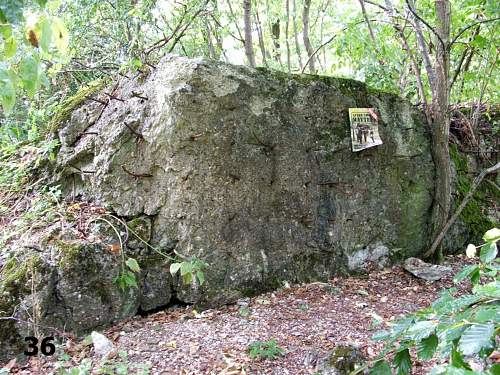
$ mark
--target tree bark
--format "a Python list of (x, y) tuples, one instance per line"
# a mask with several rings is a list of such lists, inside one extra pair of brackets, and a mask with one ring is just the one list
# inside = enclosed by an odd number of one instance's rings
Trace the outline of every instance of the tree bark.
[[(435, 75), (435, 82), (432, 101), (432, 154), (436, 170), (436, 183), (432, 216), (432, 238), (436, 238), (444, 227), (447, 221), (450, 210), (451, 202), (451, 166), (449, 150), (449, 128), (450, 118), (448, 109), (449, 105), (449, 45), (451, 12), (449, 0), (435, 0), (436, 19), (437, 23), (436, 32), (438, 40), (436, 40), (436, 56), (434, 69)], [(438, 247), (431, 252), (427, 252), (426, 256), (433, 256)]]
[(291, 56), (289, 38), (289, 29), (290, 13), (289, 4), (290, 0), (285, 0), (286, 15), (285, 34), (285, 38), (287, 57), (287, 70), (290, 75), (291, 72)]
[(261, 52), (263, 63), (266, 67), (268, 66), (267, 59), (266, 57), (267, 53), (264, 40), (262, 28), (262, 22), (261, 24), (259, 13), (257, 7), (256, 10), (256, 25), (258, 34), (259, 46)]
[(313, 48), (312, 48), (309, 36), (309, 16), (310, 10), (311, 0), (304, 0), (304, 4), (302, 16), (303, 26), (303, 37), (304, 45), (306, 49), (309, 59), (309, 64), (308, 62), (309, 69), (311, 73), (315, 73), (316, 71), (314, 60), (313, 56), (314, 52)]
[(244, 16), (244, 29), (245, 39), (244, 37), (245, 43), (245, 52), (248, 62), (251, 67), (256, 67), (252, 40), (251, 13), (251, 0), (243, 0)]
[(296, 7), (296, 0), (292, 0), (293, 9), (292, 14), (293, 12), (293, 26), (294, 36), (296, 51), (298, 58), (299, 64), (301, 71), (303, 68), (303, 64), (302, 59), (301, 52), (298, 35), (296, 19), (297, 10)]

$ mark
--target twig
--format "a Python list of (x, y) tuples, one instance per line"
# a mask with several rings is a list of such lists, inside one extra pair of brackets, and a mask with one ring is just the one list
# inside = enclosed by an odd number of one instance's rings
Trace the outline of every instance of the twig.
[(128, 170), (127, 169), (124, 165), (122, 165), (122, 169), (128, 174), (134, 177), (139, 178), (150, 178), (154, 176), (152, 174), (144, 173), (134, 173)]
[(468, 192), (464, 198), (462, 202), (455, 212), (445, 225), (434, 241), (431, 247), (423, 256), (427, 258), (433, 255), (451, 226), (456, 220), (471, 198), (483, 179), (487, 175), (495, 172), (500, 169), (500, 162), (493, 166), (482, 171), (474, 180)]
[(449, 45), (450, 48), (458, 39), (464, 32), (473, 27), (479, 24), (497, 21), (500, 20), (500, 17), (478, 21), (466, 26), (459, 31), (457, 35), (453, 38)]
[(301, 70), (301, 74), (303, 74), (306, 68), (311, 60), (316, 54), (319, 50), (331, 42), (337, 35), (332, 36), (332, 37), (322, 44), (311, 54)]

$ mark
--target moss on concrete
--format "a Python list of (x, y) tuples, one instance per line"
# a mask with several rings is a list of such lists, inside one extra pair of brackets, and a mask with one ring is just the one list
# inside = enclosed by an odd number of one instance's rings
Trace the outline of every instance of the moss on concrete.
[[(469, 241), (474, 242), (480, 241), (484, 233), (488, 230), (494, 227), (498, 227), (500, 223), (492, 221), (488, 216), (486, 212), (492, 198), (498, 200), (500, 196), (497, 191), (484, 181), (483, 181), (460, 215), (460, 219), (464, 222), (470, 231), (471, 237)], [(456, 209), (470, 190), (474, 177), (471, 173), (467, 160), (467, 156), (461, 153), (456, 145), (452, 144), (450, 147), (450, 156), (455, 166), (456, 174), (456, 194), (454, 204)]]
[(54, 132), (70, 117), (72, 112), (84, 102), (90, 96), (95, 93), (99, 91), (104, 87), (106, 83), (106, 79), (100, 79), (90, 83), (86, 86), (81, 88), (72, 96), (68, 98), (61, 104), (60, 109), (56, 113), (50, 122), (48, 128), (50, 132)]

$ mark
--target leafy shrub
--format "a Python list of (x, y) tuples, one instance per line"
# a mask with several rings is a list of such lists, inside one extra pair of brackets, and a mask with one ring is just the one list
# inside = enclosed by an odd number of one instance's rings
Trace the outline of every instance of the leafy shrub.
[[(395, 369), (398, 375), (404, 375), (410, 372), (413, 360), (412, 353), (415, 349), (417, 359), (424, 361), (436, 359), (438, 365), (433, 369), (433, 374), (499, 374), (500, 363), (494, 364), (490, 356), (498, 346), (496, 337), (500, 331), (500, 281), (498, 275), (500, 267), (497, 256), (497, 243), (500, 239), (500, 230), (496, 228), (488, 231), (483, 238), (485, 243), (478, 247), (469, 244), (466, 252), (468, 257), (475, 257), (477, 249), (480, 249), (478, 263), (467, 266), (455, 276), (454, 282), (458, 283), (468, 278), (472, 284), (472, 293), (456, 296), (457, 288), (451, 288), (443, 291), (438, 299), (429, 307), (405, 316), (394, 324), (389, 330), (375, 333), (374, 340), (384, 340), (387, 346), (372, 363), (370, 374), (391, 375), (391, 367)], [(393, 354), (392, 366), (385, 358)], [(471, 366), (471, 360), (475, 361), (474, 372)], [(478, 368), (482, 368), (481, 372), (477, 372)]]
[(277, 341), (274, 339), (265, 342), (257, 341), (251, 343), (248, 348), (250, 357), (253, 359), (271, 359), (273, 360), (280, 356), (284, 355), (284, 349), (283, 349), (277, 345)]

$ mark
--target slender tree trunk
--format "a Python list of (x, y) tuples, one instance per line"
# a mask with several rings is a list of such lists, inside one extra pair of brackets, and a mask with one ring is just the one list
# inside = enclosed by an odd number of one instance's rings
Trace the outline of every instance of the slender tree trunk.
[(280, 20), (278, 19), (273, 23), (271, 25), (271, 35), (273, 43), (273, 51), (274, 59), (278, 62), (280, 66), (282, 66), (281, 55), (280, 48), (281, 48), (279, 40), (280, 40)]
[(209, 55), (210, 58), (214, 59), (218, 59), (218, 55), (217, 54), (212, 40), (212, 36), (210, 24), (209, 25), (208, 19), (203, 20), (205, 21), (205, 25), (206, 37), (207, 44)]
[[(436, 42), (435, 77), (434, 94), (432, 100), (432, 150), (436, 171), (436, 183), (432, 216), (433, 230), (433, 240), (437, 237), (447, 222), (450, 211), (451, 203), (451, 164), (449, 150), (449, 128), (450, 118), (448, 109), (449, 105), (449, 45), (451, 12), (449, 0), (435, 0), (435, 6), (437, 26), (436, 28), (437, 38)], [(427, 252), (425, 255), (430, 256), (435, 254)]]
[(287, 70), (290, 75), (291, 72), (291, 56), (289, 38), (289, 33), (290, 13), (289, 5), (290, 0), (285, 0), (286, 15), (285, 34), (286, 49), (287, 55)]
[(251, 67), (256, 67), (252, 40), (251, 13), (251, 0), (243, 0), (244, 17), (245, 51), (248, 63)]
[(296, 51), (298, 58), (300, 69), (303, 70), (303, 65), (300, 46), (299, 42), (296, 17), (297, 12), (296, 5), (296, 0), (292, 0), (293, 9), (292, 14), (293, 12), (293, 26), (294, 36)]
[(309, 37), (309, 16), (310, 10), (311, 0), (304, 0), (304, 4), (302, 16), (303, 26), (303, 37), (304, 45), (306, 49), (309, 59), (309, 69), (311, 73), (315, 73), (316, 71), (313, 55), (314, 51), (311, 44)]
[(256, 26), (258, 34), (259, 46), (261, 52), (263, 63), (267, 68), (268, 65), (266, 57), (267, 52), (265, 46), (264, 38), (263, 37), (262, 24), (260, 20), (259, 11), (258, 13), (258, 8), (256, 8)]

